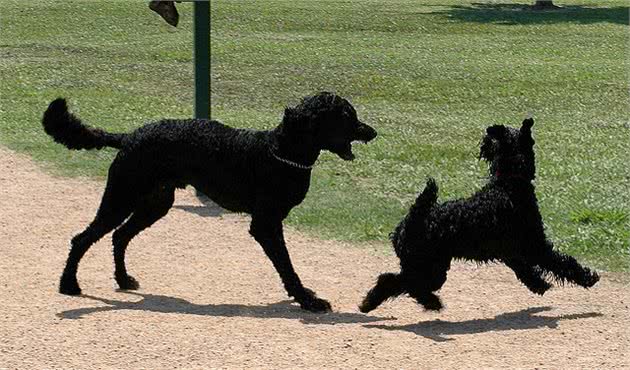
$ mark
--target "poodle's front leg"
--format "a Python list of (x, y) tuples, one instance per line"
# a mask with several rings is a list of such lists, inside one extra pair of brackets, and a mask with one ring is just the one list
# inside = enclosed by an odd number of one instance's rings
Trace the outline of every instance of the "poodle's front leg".
[(302, 308), (314, 312), (322, 312), (331, 310), (330, 304), (325, 300), (318, 298), (314, 292), (304, 287), (301, 282), (297, 274), (294, 270), (285, 243), (281, 219), (270, 218), (268, 213), (260, 216), (253, 215), (250, 229), (250, 233), (261, 246), (266, 254), (272, 262), (274, 266), (281, 278), (288, 295), (295, 298)]

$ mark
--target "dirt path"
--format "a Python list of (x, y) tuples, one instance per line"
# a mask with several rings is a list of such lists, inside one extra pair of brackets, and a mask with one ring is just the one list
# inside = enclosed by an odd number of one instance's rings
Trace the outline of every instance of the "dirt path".
[(128, 254), (129, 268), (143, 286), (136, 294), (114, 291), (110, 235), (92, 247), (78, 270), (85, 297), (67, 297), (56, 293), (58, 278), (66, 257), (70, 238), (92, 220), (102, 191), (102, 184), (88, 180), (55, 178), (43, 173), (28, 159), (0, 147), (0, 368), (203, 368), (214, 367), (239, 368), (476, 368), (501, 367), (550, 368), (630, 368), (629, 352), (630, 342), (629, 286), (625, 275), (607, 274), (591, 292), (576, 288), (554, 289), (542, 298), (533, 295), (517, 282), (512, 273), (501, 266), (479, 267), (468, 264), (455, 264), (440, 294), (448, 308), (441, 313), (427, 313), (407, 298), (388, 303), (369, 315), (360, 314), (355, 306), (378, 273), (396, 268), (396, 259), (373, 250), (311, 239), (296, 233), (287, 234), (289, 249), (303, 281), (333, 303), (335, 313), (320, 315), (304, 312), (287, 300), (277, 275), (257, 244), (248, 236), (248, 218), (202, 207), (189, 190), (177, 193), (176, 207), (166, 217), (131, 243)]

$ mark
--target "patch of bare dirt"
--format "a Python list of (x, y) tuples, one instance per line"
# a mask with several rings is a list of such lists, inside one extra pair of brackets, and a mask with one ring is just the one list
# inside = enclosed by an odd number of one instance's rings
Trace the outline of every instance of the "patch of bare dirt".
[(317, 240), (289, 231), (287, 239), (293, 262), (304, 283), (332, 302), (335, 312), (328, 314), (309, 314), (288, 301), (277, 275), (257, 243), (248, 235), (248, 218), (202, 207), (190, 190), (177, 193), (176, 205), (166, 217), (132, 241), (128, 251), (128, 268), (143, 286), (137, 293), (115, 291), (110, 235), (92, 247), (78, 269), (84, 297), (69, 297), (57, 294), (57, 284), (68, 250), (69, 240), (93, 219), (104, 184), (90, 180), (57, 178), (44, 173), (27, 158), (0, 147), (0, 368), (325, 368), (496, 368), (505, 367), (544, 368), (629, 368), (630, 321), (628, 280), (622, 275), (604, 274), (603, 280), (590, 291), (571, 287), (552, 289), (543, 298), (530, 294), (505, 267), (455, 264), (440, 294), (447, 307), (442, 313), (427, 313), (406, 297), (390, 302), (368, 315), (359, 314), (356, 306), (379, 272), (396, 269), (395, 257), (370, 249)]

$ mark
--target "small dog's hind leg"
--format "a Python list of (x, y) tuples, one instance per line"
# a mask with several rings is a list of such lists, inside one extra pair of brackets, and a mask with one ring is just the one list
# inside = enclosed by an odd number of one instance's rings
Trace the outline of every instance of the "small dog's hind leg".
[(513, 259), (509, 259), (504, 261), (505, 264), (513, 270), (518, 280), (522, 282), (530, 291), (536, 294), (542, 295), (553, 286), (550, 283), (544, 280), (542, 276), (543, 272), (538, 266), (531, 266), (522, 261)]
[(369, 290), (365, 298), (359, 306), (360, 311), (364, 313), (370, 312), (376, 308), (386, 300), (403, 294), (404, 292), (399, 274), (391, 273), (384, 273), (379, 276), (375, 286)]
[(403, 267), (403, 271), (404, 285), (409, 295), (413, 298), (427, 310), (438, 311), (443, 308), (441, 301), (437, 295), (433, 293), (441, 288), (447, 279), (447, 273), (450, 266), (450, 259), (441, 263), (434, 261), (435, 266), (422, 266), (429, 270), (418, 270), (418, 265), (414, 269), (414, 275), (408, 274), (409, 268)]
[(434, 311), (439, 311), (443, 308), (443, 304), (442, 304), (440, 299), (437, 295), (432, 292), (422, 291), (410, 291), (409, 295), (413, 298), (427, 310)]
[(127, 246), (132, 239), (143, 230), (149, 227), (168, 213), (174, 201), (174, 189), (170, 188), (153, 192), (144, 197), (128, 220), (114, 232), (112, 237), (115, 268), (115, 278), (120, 289), (129, 290), (134, 290), (139, 288), (139, 282), (127, 273), (125, 261), (125, 254)]

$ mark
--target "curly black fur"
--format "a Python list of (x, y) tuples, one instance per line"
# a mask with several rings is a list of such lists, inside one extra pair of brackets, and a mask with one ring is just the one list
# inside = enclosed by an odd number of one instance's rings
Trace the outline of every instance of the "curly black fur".
[(324, 92), (304, 99), (299, 105), (286, 109), (282, 122), (274, 130), (264, 131), (231, 128), (216, 121), (190, 119), (186, 120), (164, 120), (146, 125), (130, 133), (114, 134), (86, 126), (76, 117), (68, 112), (65, 100), (59, 99), (52, 102), (44, 114), (42, 122), (45, 130), (56, 141), (71, 149), (97, 149), (107, 146), (120, 149), (109, 169), (108, 179), (100, 207), (95, 218), (87, 228), (72, 239), (70, 252), (60, 283), (60, 293), (75, 295), (81, 292), (76, 276), (79, 261), (93, 243), (116, 228), (113, 237), (115, 269), (115, 278), (121, 289), (138, 289), (138, 282), (126, 272), (125, 251), (131, 239), (165, 215), (174, 203), (174, 189), (192, 185), (221, 206), (232, 211), (252, 214), (250, 233), (263, 248), (277, 270), (288, 293), (305, 309), (315, 311), (329, 310), (331, 305), (303, 286), (291, 263), (284, 240), (282, 222), (293, 207), (301, 203), (308, 191), (312, 166), (322, 150), (329, 150), (347, 161), (355, 158), (350, 147), (353, 140), (368, 142), (377, 135), (374, 129), (358, 120), (356, 112), (348, 101), (333, 94)]
[(599, 280), (598, 274), (581, 265), (572, 257), (553, 250), (553, 244), (546, 237), (532, 181), (535, 177), (534, 141), (531, 134), (533, 119), (526, 119), (519, 130), (499, 125), (488, 127), (480, 147), (480, 158), (489, 162), (490, 175), (489, 182), (480, 190), (469, 198), (437, 203), (437, 184), (430, 178), (425, 188), (407, 214), (391, 235), (393, 246), (400, 261), (401, 270), (399, 274), (390, 273), (382, 274), (360, 305), (361, 312), (369, 312), (386, 300), (407, 293), (428, 310), (441, 310), (442, 304), (434, 292), (440, 289), (446, 280), (452, 259), (460, 259), (482, 263), (494, 261), (504, 263), (514, 271), (518, 279), (532, 292), (542, 295), (552, 286), (544, 278), (551, 278), (561, 284), (567, 282), (589, 288)]

